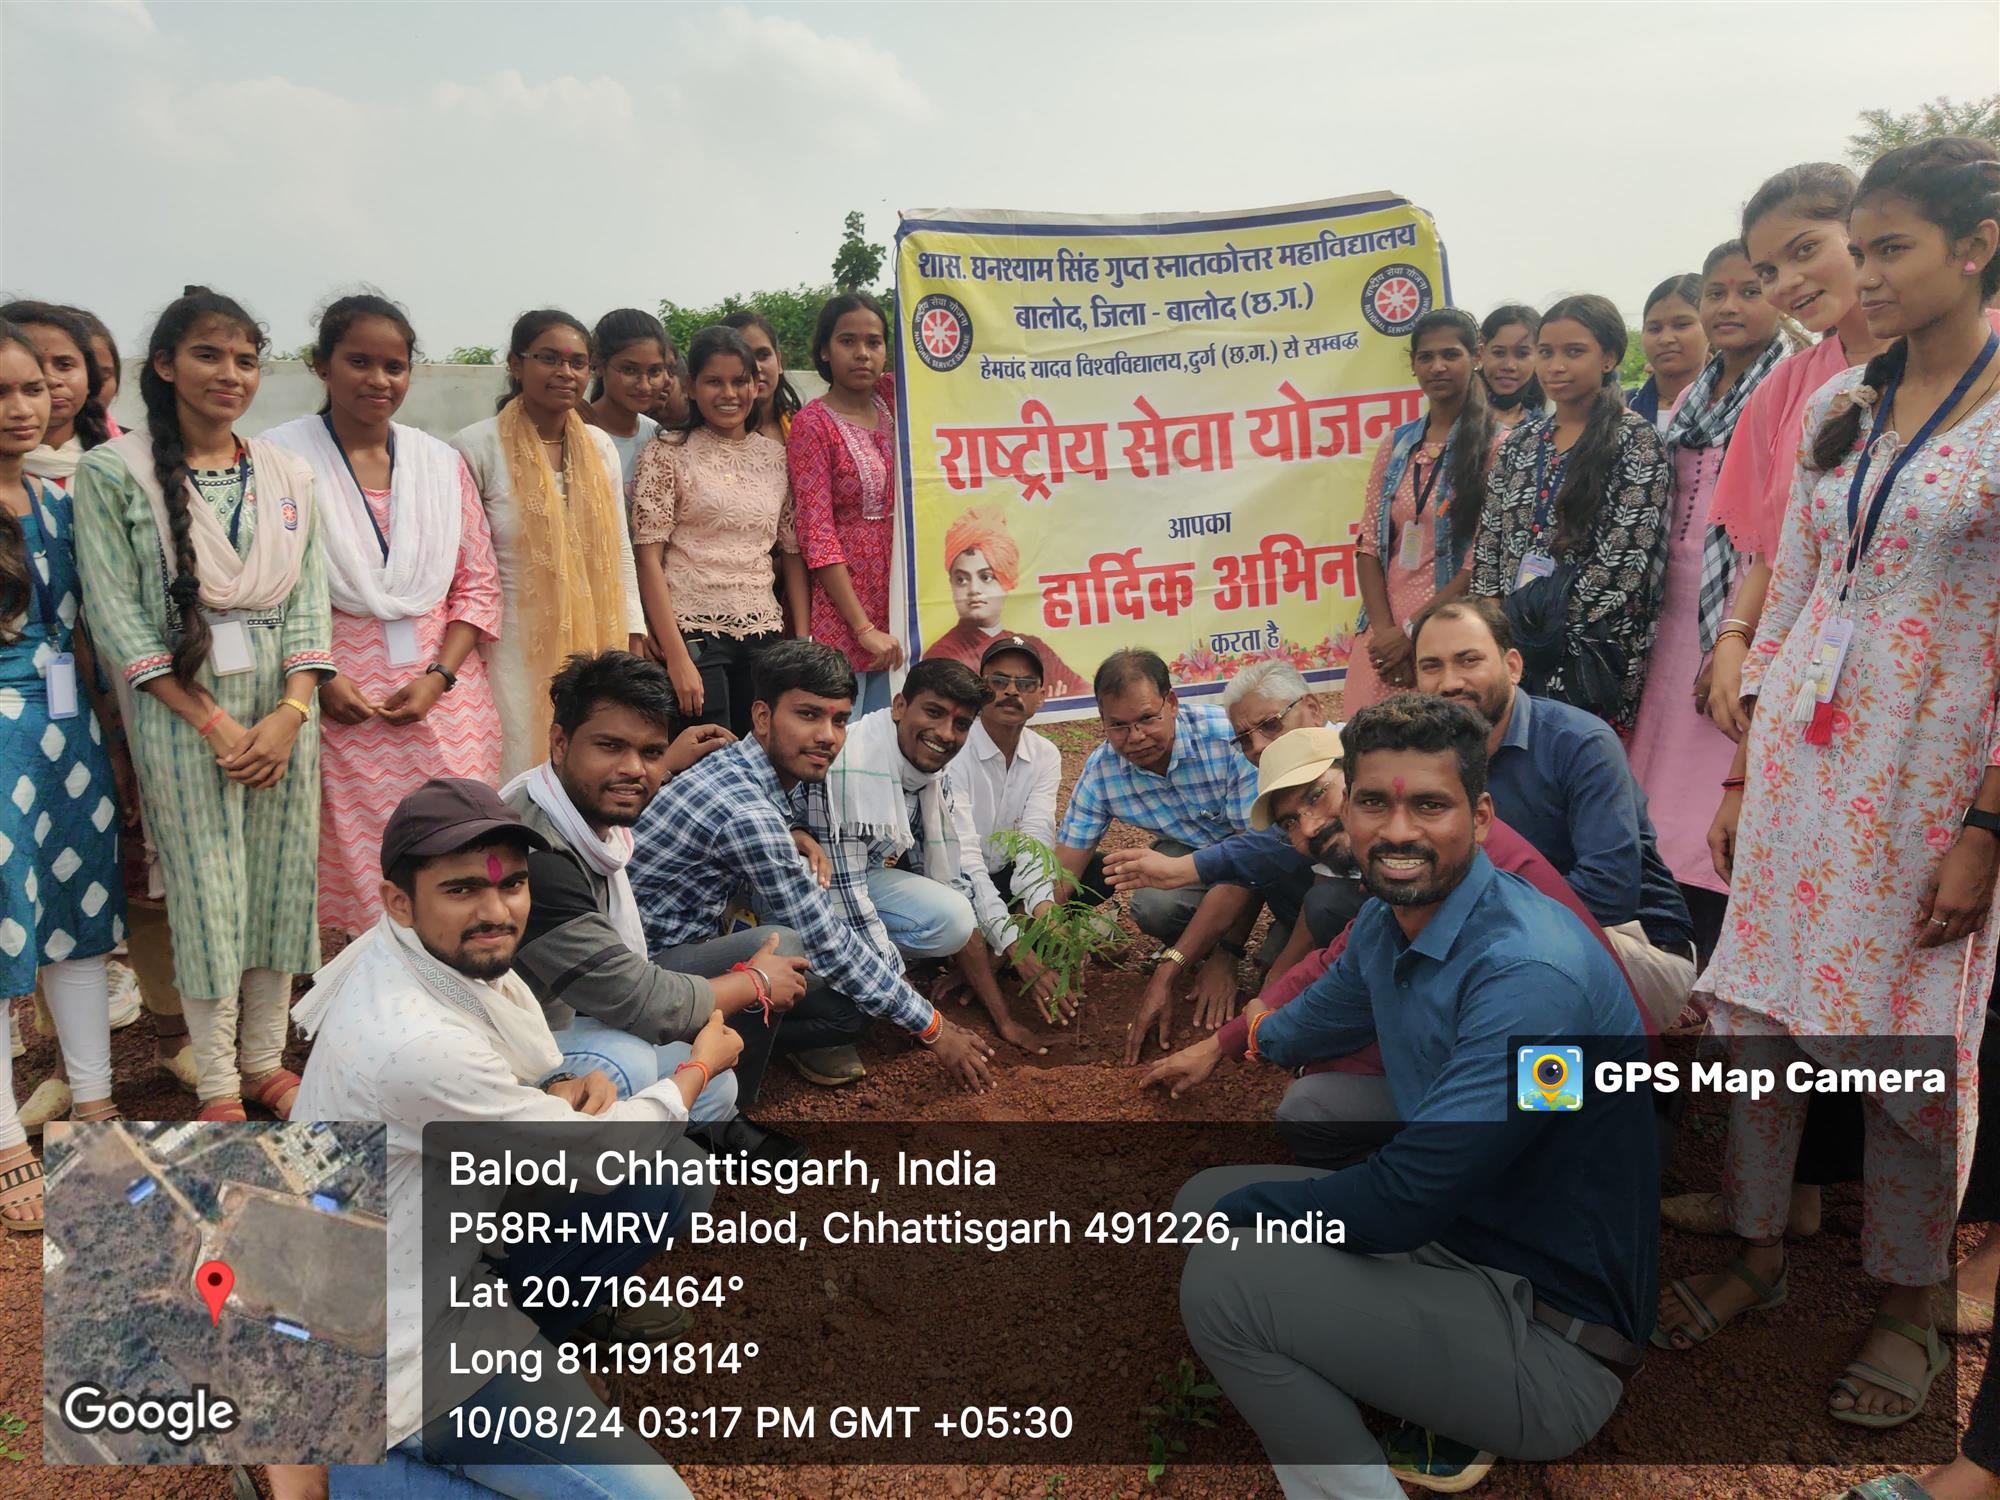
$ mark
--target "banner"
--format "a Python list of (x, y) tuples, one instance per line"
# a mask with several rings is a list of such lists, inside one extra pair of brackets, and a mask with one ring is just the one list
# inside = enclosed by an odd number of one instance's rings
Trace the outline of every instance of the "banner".
[(995, 629), (1033, 637), (1044, 652), (1051, 719), (1094, 713), (1089, 681), (1099, 660), (1121, 646), (1149, 647), (1168, 660), (1182, 695), (1214, 693), (1248, 661), (1279, 654), (1317, 681), (1342, 678), (1359, 602), (1354, 546), (1368, 470), (1379, 442), (1422, 410), (1409, 368), (1408, 335), (1419, 316), (1450, 299), (1443, 251), (1429, 214), (1388, 193), (1257, 211), (1111, 218), (946, 209), (905, 215), (897, 234), (899, 426), (904, 494), (898, 587), (911, 654), (955, 656), (973, 665)]

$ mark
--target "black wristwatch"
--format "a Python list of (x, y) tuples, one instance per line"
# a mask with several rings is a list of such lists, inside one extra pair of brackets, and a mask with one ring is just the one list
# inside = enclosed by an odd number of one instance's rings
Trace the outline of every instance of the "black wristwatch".
[(1983, 811), (1975, 807), (1967, 810), (1962, 820), (1965, 827), (1979, 828), (2000, 839), (2000, 814)]
[(444, 691), (449, 692), (455, 687), (458, 679), (456, 674), (439, 662), (434, 662), (426, 670), (426, 675), (434, 673), (441, 676), (445, 682)]

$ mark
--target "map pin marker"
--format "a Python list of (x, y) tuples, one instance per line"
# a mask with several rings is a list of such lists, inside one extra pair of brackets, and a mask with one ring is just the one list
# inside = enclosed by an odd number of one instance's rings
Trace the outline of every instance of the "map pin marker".
[(220, 1311), (233, 1286), (234, 1275), (230, 1265), (218, 1259), (204, 1262), (198, 1269), (195, 1276), (197, 1291), (211, 1312), (212, 1327), (219, 1323)]

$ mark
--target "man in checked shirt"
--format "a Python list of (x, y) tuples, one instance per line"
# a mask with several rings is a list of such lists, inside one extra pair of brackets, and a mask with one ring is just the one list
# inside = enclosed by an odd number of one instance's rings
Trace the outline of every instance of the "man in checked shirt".
[(791, 927), (803, 945), (815, 981), (782, 1021), (775, 1048), (809, 1081), (832, 1087), (858, 1080), (865, 1072), (853, 1043), (871, 1018), (884, 1019), (928, 1046), (958, 1081), (974, 1091), (990, 1084), (991, 1047), (977, 1035), (951, 1022), (905, 981), (900, 955), (877, 932), (864, 874), (837, 860), (824, 888), (792, 839), (792, 830), (827, 828), (825, 779), (846, 738), (857, 683), (843, 655), (823, 644), (791, 639), (764, 654), (753, 675), (752, 736), (716, 752), (668, 784), (640, 818), (629, 872), (651, 951), (715, 936), (732, 904), (748, 905), (761, 922)]

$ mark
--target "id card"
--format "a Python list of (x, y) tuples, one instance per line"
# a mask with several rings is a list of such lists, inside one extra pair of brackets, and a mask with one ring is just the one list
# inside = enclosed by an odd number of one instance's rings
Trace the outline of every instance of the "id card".
[(1399, 543), (1397, 561), (1398, 566), (1407, 571), (1416, 571), (1422, 564), (1422, 527), (1420, 522), (1412, 522), (1403, 528)]
[(388, 664), (399, 666), (413, 665), (421, 658), (421, 653), (415, 620), (409, 617), (386, 619), (381, 622)]
[(1553, 559), (1549, 554), (1531, 551), (1522, 557), (1515, 582), (1515, 587), (1519, 588), (1532, 580), (1552, 575), (1556, 566)]
[(211, 632), (210, 668), (218, 676), (227, 676), (253, 670), (254, 662), (246, 621), (240, 613), (205, 613)]
[(52, 720), (70, 719), (78, 714), (78, 690), (75, 660), (70, 653), (58, 653), (48, 657), (45, 673), (45, 680), (48, 714)]
[(1836, 616), (1824, 623), (1815, 642), (1812, 672), (1816, 687), (1815, 698), (1818, 704), (1830, 703), (1834, 695), (1854, 628), (1852, 620)]

